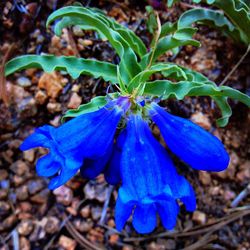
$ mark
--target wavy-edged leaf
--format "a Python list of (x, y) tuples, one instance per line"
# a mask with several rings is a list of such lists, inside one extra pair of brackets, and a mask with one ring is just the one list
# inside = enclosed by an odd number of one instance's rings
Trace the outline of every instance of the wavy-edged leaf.
[[(200, 46), (200, 43), (197, 41), (191, 38), (183, 40), (177, 39), (178, 38), (181, 36), (184, 37), (185, 35), (186, 39), (190, 33), (190, 29), (186, 30), (187, 31), (184, 36), (185, 29), (181, 30), (177, 30), (177, 34), (176, 32), (175, 34), (166, 36), (160, 39), (157, 45), (155, 52), (154, 52), (152, 61), (154, 62), (156, 59), (168, 51), (171, 50), (175, 49), (181, 46), (187, 45)], [(142, 67), (144, 67), (145, 68), (149, 62), (153, 52), (151, 51), (144, 56), (143, 57), (141, 63)]]
[(187, 11), (183, 13), (180, 17), (178, 21), (178, 28), (180, 28), (191, 27), (193, 23), (197, 22), (199, 23), (218, 28), (222, 31), (227, 35), (232, 37), (235, 41), (239, 42), (240, 34), (239, 30), (227, 19), (221, 11), (212, 10), (210, 9), (200, 8), (196, 8)]
[(218, 97), (214, 96), (213, 99), (219, 108), (221, 112), (221, 117), (218, 119), (216, 121), (217, 126), (221, 127), (225, 127), (227, 125), (232, 114), (232, 110), (229, 104), (228, 103), (228, 98), (226, 97)]
[[(93, 9), (85, 8), (91, 11), (101, 19), (106, 25), (112, 29), (118, 32), (134, 51), (141, 57), (145, 54), (146, 54), (147, 50), (145, 45), (142, 41), (134, 32), (122, 25), (118, 23), (112, 18), (107, 18), (103, 13), (94, 11)], [(69, 16), (71, 17), (65, 17), (63, 18), (55, 24), (55, 26), (54, 30), (57, 35), (60, 36), (63, 28), (69, 27), (74, 25), (78, 25), (80, 29), (85, 30), (93, 30), (97, 32), (103, 40), (104, 36), (106, 38), (102, 32), (98, 32), (100, 30), (91, 25), (83, 25), (83, 22), (81, 18), (75, 17)]]
[(42, 69), (46, 72), (51, 72), (57, 70), (64, 70), (74, 79), (78, 78), (82, 74), (90, 75), (96, 78), (102, 77), (105, 81), (109, 81), (112, 83), (118, 83), (116, 72), (116, 65), (106, 62), (99, 61), (97, 60), (78, 58), (71, 56), (61, 56), (59, 57), (51, 55), (25, 55), (13, 59), (8, 62), (5, 67), (5, 75), (7, 76), (17, 71), (30, 68), (38, 68)]
[(87, 25), (93, 27), (94, 30), (98, 30), (102, 35), (106, 37), (116, 51), (120, 58), (121, 59), (120, 64), (120, 68), (123, 79), (125, 82), (129, 82), (134, 76), (140, 72), (141, 68), (137, 61), (137, 58), (135, 53), (129, 45), (121, 35), (116, 31), (112, 29), (107, 25), (107, 21), (105, 22), (103, 18), (100, 18), (100, 15), (93, 12), (86, 8), (80, 7), (76, 7), (70, 6), (72, 7), (65, 7), (58, 10), (52, 13), (48, 18), (47, 22), (47, 26), (52, 22), (58, 19), (65, 17), (76, 17), (81, 19), (83, 25)]
[(152, 66), (152, 67), (141, 72), (132, 79), (128, 86), (128, 88), (130, 92), (134, 89), (139, 87), (139, 85), (142, 89), (144, 88), (143, 85), (150, 77), (152, 75), (155, 73), (159, 72), (163, 74), (163, 76), (167, 77), (171, 77), (178, 80), (187, 80), (186, 74), (185, 73), (182, 69), (182, 68), (177, 65), (169, 63), (159, 63)]
[(205, 84), (200, 82), (181, 81), (177, 83), (173, 83), (169, 81), (163, 80), (158, 80), (151, 82), (147, 82), (144, 89), (144, 94), (154, 96), (158, 96), (162, 98), (162, 99), (175, 98), (179, 100), (183, 99), (186, 96), (209, 96), (213, 98), (218, 105), (222, 113), (222, 117), (216, 122), (220, 126), (224, 126), (226, 125), (231, 114), (231, 109), (227, 102), (228, 97), (235, 100), (239, 101), (250, 107), (250, 97), (235, 89), (225, 86), (218, 87), (210, 82), (209, 84)]
[(80, 105), (77, 109), (72, 109), (67, 111), (62, 118), (62, 122), (66, 122), (64, 121), (68, 118), (78, 117), (77, 116), (88, 113), (96, 111), (102, 107), (107, 103), (107, 97), (105, 96), (100, 96), (92, 98), (90, 102), (85, 104)]

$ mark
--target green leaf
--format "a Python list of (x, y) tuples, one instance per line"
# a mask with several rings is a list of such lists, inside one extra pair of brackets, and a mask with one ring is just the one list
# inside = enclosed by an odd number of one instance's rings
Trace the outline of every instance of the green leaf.
[[(200, 43), (197, 41), (190, 38), (190, 39), (183, 40), (179, 40), (175, 38), (174, 39), (174, 35), (168, 35), (168, 36), (161, 38), (158, 43), (153, 57), (153, 62), (159, 57), (168, 51), (171, 50), (175, 49), (181, 46), (187, 45), (200, 46)], [(150, 59), (152, 55), (152, 51), (151, 51), (144, 56), (143, 57), (141, 63), (142, 67), (145, 68), (149, 62)]]
[(186, 80), (187, 78), (185, 72), (177, 65), (169, 63), (159, 63), (152, 66), (152, 67), (141, 72), (132, 79), (128, 86), (128, 90), (131, 92), (132, 90), (137, 88), (140, 87), (143, 89), (144, 89), (144, 84), (150, 77), (152, 75), (155, 73), (159, 72), (163, 74), (163, 76), (167, 77), (171, 77), (178, 80)]
[(213, 98), (222, 112), (222, 117), (216, 122), (220, 126), (224, 126), (226, 125), (231, 114), (231, 109), (227, 102), (228, 97), (235, 100), (239, 101), (250, 107), (250, 97), (243, 93), (230, 87), (224, 86), (219, 87), (211, 82), (206, 83), (198, 82), (181, 81), (177, 83), (173, 83), (169, 81), (163, 80), (159, 80), (151, 82), (147, 82), (144, 89), (144, 94), (152, 96), (157, 96), (163, 98), (161, 99), (175, 98), (178, 100), (182, 100), (186, 96), (209, 96)]
[(216, 122), (217, 126), (221, 127), (225, 127), (227, 125), (232, 114), (232, 111), (230, 105), (228, 103), (228, 98), (226, 97), (218, 97), (214, 96), (213, 99), (221, 111), (221, 113), (222, 117), (216, 120)]
[(17, 71), (30, 68), (38, 68), (42, 69), (46, 72), (51, 72), (57, 70), (64, 70), (74, 79), (78, 78), (82, 74), (90, 75), (96, 78), (102, 77), (105, 81), (109, 81), (112, 83), (116, 83), (118, 82), (116, 74), (116, 65), (107, 62), (103, 62), (95, 60), (72, 57), (62, 56), (58, 57), (51, 55), (24, 55), (26, 56), (21, 56), (13, 59), (8, 62), (5, 66), (5, 75), (7, 76)]
[(86, 8), (80, 7), (69, 7), (65, 7), (58, 10), (52, 13), (48, 18), (47, 22), (47, 26), (52, 22), (60, 18), (67, 17), (76, 17), (82, 19), (82, 25), (87, 25), (94, 28), (92, 29), (97, 31), (106, 37), (118, 54), (121, 59), (120, 63), (121, 67), (120, 68), (122, 77), (125, 82), (129, 82), (134, 76), (140, 72), (141, 68), (137, 61), (137, 58), (135, 53), (127, 42), (119, 33), (113, 29), (108, 25), (108, 21), (103, 19), (98, 13), (95, 13)]
[(161, 38), (170, 34), (174, 33), (176, 31), (177, 27), (177, 23), (167, 22), (163, 24), (161, 28), (161, 32), (160, 37)]
[[(138, 36), (136, 36), (134, 32), (122, 25), (116, 22), (113, 18), (109, 18), (104, 15), (100, 10), (96, 9), (85, 8), (91, 12), (101, 20), (110, 28), (118, 32), (129, 45), (139, 56), (143, 56), (147, 51), (145, 44), (142, 41)], [(76, 25), (78, 25), (81, 29), (86, 30), (93, 30), (97, 32), (103, 40), (104, 36), (106, 38), (102, 32), (97, 28), (96, 28), (92, 25), (83, 25), (83, 21), (82, 18), (81, 18), (69, 16), (63, 18), (55, 24), (55, 26), (54, 30), (57, 35), (60, 36), (62, 32), (62, 29), (68, 27)]]
[(90, 102), (86, 104), (81, 105), (76, 109), (74, 109), (68, 110), (62, 118), (62, 122), (66, 122), (64, 121), (68, 118), (78, 117), (77, 116), (88, 113), (96, 111), (102, 107), (107, 103), (107, 97), (105, 96), (100, 96), (92, 98)]
[(197, 22), (199, 23), (218, 28), (229, 36), (231, 36), (235, 41), (239, 41), (240, 33), (238, 29), (227, 19), (221, 11), (212, 10), (203, 8), (196, 8), (187, 11), (183, 13), (180, 17), (178, 21), (178, 29), (180, 28), (191, 27), (193, 23)]

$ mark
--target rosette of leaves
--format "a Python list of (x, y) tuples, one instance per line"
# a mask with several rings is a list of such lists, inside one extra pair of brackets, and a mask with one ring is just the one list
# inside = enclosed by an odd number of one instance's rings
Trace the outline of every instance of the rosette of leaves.
[[(250, 43), (250, 0), (192, 0), (193, 3), (204, 3), (214, 7), (219, 8), (217, 10), (209, 8), (197, 7), (189, 10), (183, 13), (180, 17), (177, 23), (175, 24), (177, 29), (191, 27), (193, 23), (197, 23), (217, 28), (225, 34), (231, 37), (235, 42), (239, 43), (243, 43), (248, 47)], [(180, 0), (167, 0), (167, 7), (172, 7), (174, 3), (180, 2)]]
[[(161, 28), (159, 24), (150, 48), (147, 48), (140, 38), (133, 32), (129, 29), (118, 23), (113, 19), (106, 16), (99, 10), (77, 6), (71, 6), (62, 8), (52, 13), (47, 20), (47, 26), (53, 22), (57, 21), (54, 27), (54, 31), (57, 36), (61, 35), (62, 29), (77, 25), (83, 30), (92, 30), (98, 33), (101, 38), (106, 38), (114, 49), (121, 60), (118, 65), (93, 59), (79, 58), (70, 56), (38, 55), (26, 55), (15, 58), (8, 62), (5, 67), (5, 75), (7, 76), (17, 71), (30, 68), (40, 68), (47, 72), (58, 71), (65, 70), (74, 80), (81, 75), (90, 75), (95, 78), (103, 78), (104, 80), (117, 87), (117, 92), (112, 95), (126, 95), (132, 98), (137, 98), (141, 96), (152, 99), (156, 97), (165, 100), (171, 98), (181, 100), (188, 96), (210, 96), (220, 108), (222, 115), (217, 121), (218, 126), (225, 126), (232, 113), (231, 109), (228, 103), (228, 98), (234, 99), (243, 103), (249, 107), (250, 105), (250, 98), (242, 92), (226, 86), (218, 86), (201, 74), (173, 63), (164, 62), (158, 63), (157, 59), (169, 50), (176, 50), (181, 46), (188, 45), (199, 46), (201, 43), (191, 38), (197, 30), (187, 25), (182, 25), (183, 16), (180, 20), (177, 25), (166, 23)], [(92, 99), (89, 103), (81, 105), (77, 110), (71, 110), (67, 111), (64, 117), (75, 117), (82, 114), (92, 112), (106, 105), (107, 99), (104, 95)], [(159, 72), (164, 78), (164, 80), (151, 80), (151, 76)]]

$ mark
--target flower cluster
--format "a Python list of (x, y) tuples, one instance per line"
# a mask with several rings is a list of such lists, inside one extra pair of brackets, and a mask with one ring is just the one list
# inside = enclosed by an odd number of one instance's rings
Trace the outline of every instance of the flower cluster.
[[(216, 171), (224, 170), (228, 166), (229, 157), (222, 143), (215, 137), (197, 125), (188, 120), (169, 114), (155, 102), (138, 104), (126, 96), (121, 96), (108, 102), (105, 106), (94, 112), (80, 115), (57, 128), (47, 125), (39, 128), (23, 142), (20, 149), (25, 150), (41, 146), (49, 149), (49, 153), (38, 160), (36, 166), (38, 175), (51, 178), (49, 188), (54, 189), (64, 184), (80, 170), (82, 177), (92, 179), (104, 172), (107, 182), (113, 185), (121, 183), (116, 204), (115, 218), (117, 230), (121, 230), (132, 213), (132, 223), (136, 231), (140, 233), (148, 233), (155, 229), (158, 214), (165, 229), (172, 229), (175, 225), (181, 201), (188, 211), (195, 211), (196, 201), (193, 188), (184, 177), (178, 174), (168, 153), (152, 134), (149, 124), (150, 119), (157, 125), (169, 149), (182, 160), (192, 167), (199, 170)], [(118, 125), (122, 120), (125, 125), (116, 133)]]

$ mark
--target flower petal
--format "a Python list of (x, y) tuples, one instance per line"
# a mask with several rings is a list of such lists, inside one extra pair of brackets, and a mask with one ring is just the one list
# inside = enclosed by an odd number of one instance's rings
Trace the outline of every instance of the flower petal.
[(74, 169), (62, 168), (58, 176), (55, 177), (51, 179), (51, 180), (48, 187), (49, 189), (53, 190), (59, 187), (64, 184), (70, 179), (77, 173), (78, 169)]
[(161, 201), (157, 203), (157, 210), (161, 219), (161, 221), (163, 225), (166, 229), (171, 230), (175, 227), (178, 213), (179, 212), (179, 208), (177, 202), (174, 200), (170, 201)]
[(175, 154), (192, 167), (199, 170), (216, 171), (221, 171), (228, 167), (229, 161), (229, 156), (220, 140), (199, 126), (188, 120), (183, 118), (172, 115), (168, 113), (162, 108), (155, 103), (152, 103), (151, 108), (149, 112), (153, 121), (157, 124), (166, 143), (171, 150)]
[(47, 177), (55, 175), (60, 169), (61, 167), (60, 161), (55, 161), (55, 156), (50, 153), (44, 156), (39, 159), (38, 160), (36, 164), (36, 170), (38, 175), (40, 176)]
[(96, 159), (87, 159), (84, 161), (84, 165), (80, 168), (81, 175), (83, 178), (92, 179), (96, 178), (98, 175), (102, 173), (106, 166), (110, 158), (112, 151), (113, 145), (111, 145), (107, 152), (102, 156)]
[(121, 188), (120, 187), (118, 197), (116, 201), (115, 212), (115, 221), (117, 230), (121, 231), (123, 228), (126, 222), (129, 218), (131, 214), (134, 207), (135, 203), (131, 198), (131, 196)]
[(154, 204), (150, 204), (144, 205), (146, 204), (140, 205), (138, 204), (135, 209), (134, 211), (132, 223), (134, 227), (137, 232), (143, 234), (152, 232), (156, 226), (157, 222), (156, 211)]

